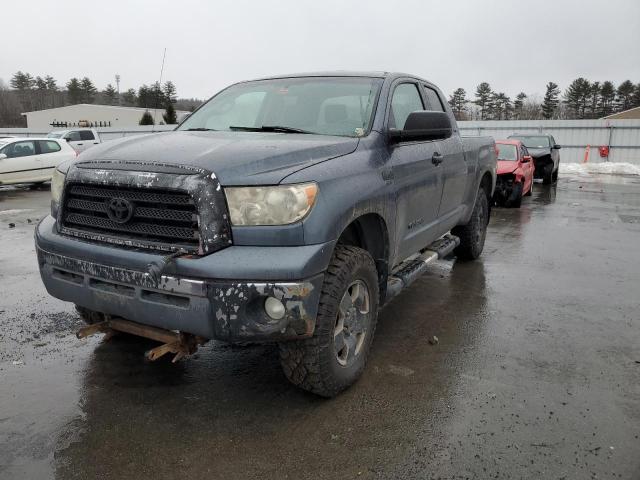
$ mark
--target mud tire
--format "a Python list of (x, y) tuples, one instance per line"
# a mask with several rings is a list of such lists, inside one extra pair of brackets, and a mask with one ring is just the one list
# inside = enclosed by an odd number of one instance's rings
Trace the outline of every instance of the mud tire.
[(452, 229), (452, 234), (460, 238), (461, 243), (454, 251), (458, 259), (467, 261), (477, 259), (482, 253), (485, 241), (487, 227), (489, 219), (489, 206), (486, 194), (482, 186), (478, 191), (470, 221), (465, 225), (457, 226)]
[[(356, 382), (364, 370), (375, 331), (379, 301), (379, 288), (377, 271), (373, 259), (365, 250), (353, 246), (337, 245), (325, 275), (321, 293), (314, 335), (307, 339), (279, 343), (279, 350), (282, 369), (288, 380), (296, 386), (320, 396), (329, 398), (333, 397)], [(369, 290), (369, 322), (366, 328), (366, 335), (360, 351), (349, 366), (340, 365), (336, 357), (334, 342), (334, 334), (340, 302), (348, 287), (356, 280), (362, 280)]]

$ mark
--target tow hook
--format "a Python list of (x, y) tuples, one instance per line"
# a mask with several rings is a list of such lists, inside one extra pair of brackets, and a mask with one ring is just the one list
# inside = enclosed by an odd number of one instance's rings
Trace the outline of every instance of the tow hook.
[(105, 316), (105, 320), (97, 323), (86, 326), (78, 330), (76, 334), (77, 338), (81, 339), (99, 333), (105, 333), (105, 340), (107, 340), (119, 332), (127, 333), (161, 342), (161, 345), (145, 352), (145, 356), (149, 361), (154, 361), (169, 353), (174, 353), (173, 363), (187, 356), (195, 353), (200, 345), (206, 343), (206, 339), (191, 334), (162, 329), (141, 324), (120, 318)]
[(146, 273), (149, 278), (153, 281), (156, 286), (160, 283), (164, 271), (171, 262), (175, 261), (175, 259), (187, 254), (189, 253), (185, 249), (180, 249), (172, 253), (163, 257), (159, 260), (155, 260), (151, 262), (147, 265), (147, 269)]

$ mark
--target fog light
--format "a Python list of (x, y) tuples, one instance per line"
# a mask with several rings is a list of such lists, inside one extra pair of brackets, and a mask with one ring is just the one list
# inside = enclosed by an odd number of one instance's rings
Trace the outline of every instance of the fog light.
[(264, 307), (267, 314), (272, 318), (276, 320), (282, 319), (285, 314), (285, 307), (281, 301), (273, 297), (268, 297), (265, 301)]

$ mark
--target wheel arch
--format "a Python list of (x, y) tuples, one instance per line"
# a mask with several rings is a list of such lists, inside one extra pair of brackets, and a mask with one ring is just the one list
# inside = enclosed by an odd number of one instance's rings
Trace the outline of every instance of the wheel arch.
[(386, 294), (386, 285), (389, 272), (389, 266), (390, 244), (388, 227), (386, 222), (382, 216), (376, 213), (366, 213), (352, 220), (343, 230), (338, 238), (337, 245), (348, 245), (361, 248), (369, 253), (373, 259), (378, 273), (380, 300), (384, 299)]

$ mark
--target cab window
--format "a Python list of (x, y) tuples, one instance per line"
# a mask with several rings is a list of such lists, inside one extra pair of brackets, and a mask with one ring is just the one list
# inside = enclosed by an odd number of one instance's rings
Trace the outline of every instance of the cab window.
[(433, 89), (425, 85), (424, 88), (426, 99), (427, 105), (427, 109), (434, 111), (445, 112), (444, 108), (436, 91)]
[(397, 86), (394, 91), (391, 103), (391, 107), (389, 117), (389, 128), (395, 128), (400, 129), (404, 128), (406, 120), (410, 113), (424, 109), (424, 107), (417, 85), (412, 83), (404, 83)]
[(92, 131), (88, 130), (83, 130), (79, 132), (81, 141), (82, 140), (93, 140), (96, 138), (95, 137)]
[(77, 131), (70, 131), (65, 137), (66, 140), (69, 141), (79, 141), (81, 140), (80, 133)]

